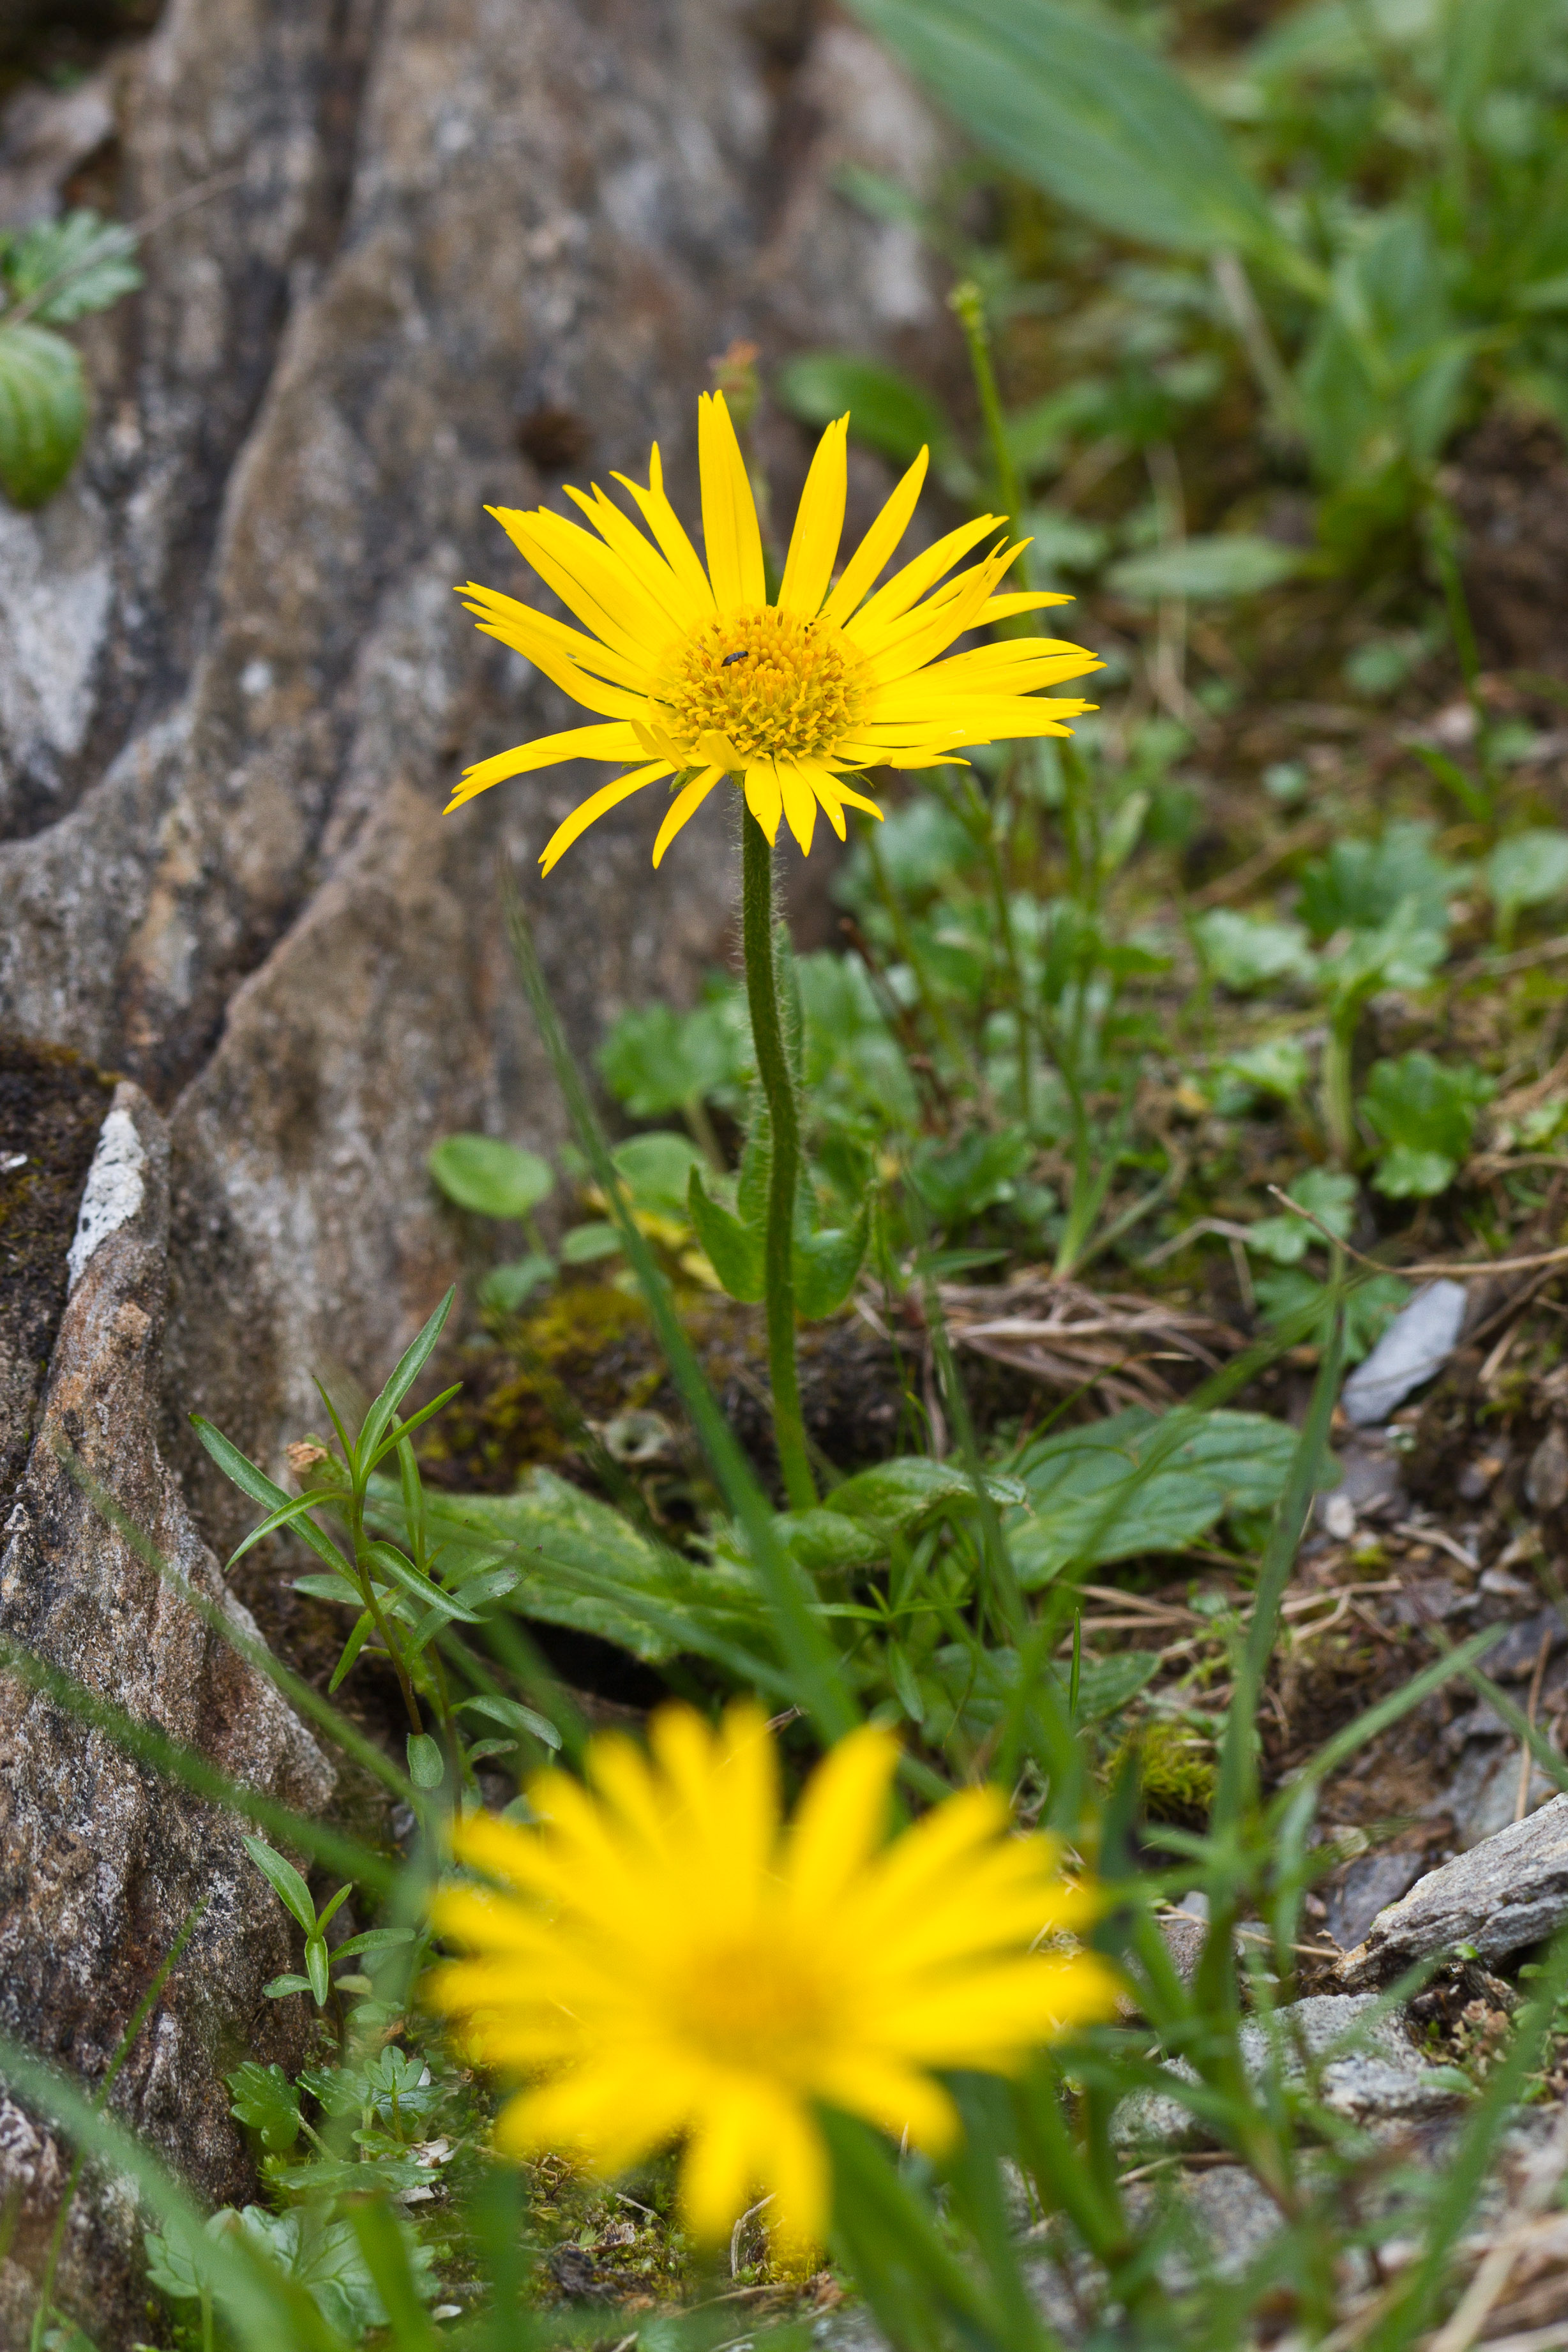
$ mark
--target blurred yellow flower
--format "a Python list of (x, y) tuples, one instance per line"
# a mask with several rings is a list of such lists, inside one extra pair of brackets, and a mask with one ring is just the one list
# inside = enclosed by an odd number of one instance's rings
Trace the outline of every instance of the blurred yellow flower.
[(584, 625), (580, 630), (473, 582), (461, 590), (481, 629), (515, 649), (603, 722), (552, 734), (470, 766), (453, 793), (450, 811), (500, 782), (568, 760), (640, 763), (586, 799), (555, 832), (540, 858), (546, 874), (585, 829), (622, 801), (657, 782), (679, 783), (655, 842), (654, 864), (723, 775), (742, 782), (747, 804), (772, 843), (783, 818), (807, 852), (819, 806), (842, 840), (846, 804), (880, 814), (843, 778), (878, 765), (913, 769), (952, 761), (962, 747), (1006, 739), (1071, 732), (1065, 722), (1091, 705), (1037, 698), (1037, 690), (1101, 667), (1095, 656), (1066, 641), (1016, 635), (938, 659), (961, 635), (1012, 615), (1071, 600), (1050, 593), (995, 593), (1018, 549), (1005, 543), (945, 580), (963, 556), (1005, 525), (1005, 518), (984, 515), (947, 534), (871, 593), (910, 524), (927, 467), (921, 451), (834, 583), (846, 507), (847, 415), (826, 427), (806, 479), (776, 601), (768, 602), (756, 506), (722, 393), (700, 399), (699, 447), (706, 568), (665, 494), (657, 445), (647, 488), (617, 474), (652, 539), (599, 488), (568, 491), (593, 530), (549, 510), (490, 509), (544, 583)]
[(689, 1707), (668, 1706), (650, 1724), (651, 1760), (623, 1738), (599, 1737), (589, 1747), (589, 1787), (551, 1771), (529, 1789), (538, 1828), (471, 1814), (454, 1832), (458, 1857), (492, 1884), (448, 1883), (433, 1901), (436, 1927), (474, 1955), (434, 1970), (427, 1998), (463, 2022), (463, 2045), (473, 2057), (529, 2083), (500, 2116), (497, 2144), (514, 2154), (555, 2148), (611, 2175), (667, 2143), (685, 2139), (680, 2194), (687, 2221), (702, 2238), (721, 2237), (759, 2189), (774, 2196), (773, 2216), (787, 2239), (820, 2239), (829, 2213), (828, 2160), (815, 2109), (824, 2102), (934, 2152), (952, 2142), (958, 2116), (932, 2068), (1015, 2071), (1028, 2050), (1112, 2005), (1111, 1972), (1090, 1953), (1033, 1947), (1090, 1916), (1093, 1896), (1062, 1879), (1045, 1839), (1009, 1835), (1006, 1801), (992, 1788), (957, 1792), (890, 1843), (885, 1839), (897, 1745), (886, 1731), (862, 1728), (840, 1743), (813, 1774), (787, 1831), (781, 1824), (774, 1747), (760, 1712), (742, 1704), (714, 1731)]

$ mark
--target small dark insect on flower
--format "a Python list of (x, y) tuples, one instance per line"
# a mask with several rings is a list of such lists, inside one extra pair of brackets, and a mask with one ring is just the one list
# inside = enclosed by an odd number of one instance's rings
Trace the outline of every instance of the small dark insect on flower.
[(747, 657), (749, 649), (742, 648), (731, 653), (723, 657), (721, 667), (727, 667), (742, 659)]

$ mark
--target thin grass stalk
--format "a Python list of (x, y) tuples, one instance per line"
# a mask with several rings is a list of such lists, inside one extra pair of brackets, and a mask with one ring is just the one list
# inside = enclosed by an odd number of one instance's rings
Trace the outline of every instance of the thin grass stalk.
[(742, 1528), (770, 1601), (774, 1636), (793, 1686), (790, 1695), (829, 1744), (853, 1728), (861, 1718), (837, 1654), (816, 1610), (816, 1593), (799, 1565), (775, 1535), (770, 1507), (710, 1388), (643, 1234), (637, 1227), (574, 1055), (561, 1027), (515, 880), (508, 871), (501, 885), (511, 952), (582, 1148), (608, 1203), (668, 1365), (727, 1502)]
[(796, 1363), (794, 1244), (800, 1157), (799, 1118), (795, 1079), (780, 1022), (775, 948), (773, 850), (750, 808), (742, 807), (742, 929), (745, 979), (759, 1079), (769, 1110), (771, 1148), (765, 1244), (765, 1302), (773, 1416), (782, 1473), (791, 1508), (810, 1509), (818, 1500), (805, 1439)]

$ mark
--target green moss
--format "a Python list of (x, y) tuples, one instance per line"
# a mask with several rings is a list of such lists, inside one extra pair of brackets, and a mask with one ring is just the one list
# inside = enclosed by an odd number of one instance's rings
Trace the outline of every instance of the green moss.
[(1130, 1749), (1136, 1750), (1144, 1813), (1150, 1819), (1186, 1827), (1199, 1826), (1207, 1817), (1217, 1779), (1211, 1741), (1191, 1727), (1170, 1719), (1147, 1721), (1129, 1737), (1116, 1760), (1118, 1764)]

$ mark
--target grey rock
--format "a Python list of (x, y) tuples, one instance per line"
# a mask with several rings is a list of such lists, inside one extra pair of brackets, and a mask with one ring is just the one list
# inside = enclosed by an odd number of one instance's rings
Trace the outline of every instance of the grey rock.
[(1533, 1675), (1544, 1635), (1548, 1640), (1548, 1657), (1557, 1654), (1568, 1642), (1568, 1629), (1558, 1611), (1548, 1607), (1511, 1625), (1491, 1649), (1487, 1652), (1481, 1663), (1489, 1678), (1500, 1681), (1523, 1680)]
[[(139, 2037), (112, 2094), (114, 2107), (215, 2203), (245, 2197), (251, 2170), (219, 2076), (242, 2037), (264, 2060), (300, 2063), (305, 2022), (262, 1995), (268, 1979), (295, 1964), (289, 1922), (239, 1843), (245, 1825), (195, 1801), (132, 1759), (111, 1738), (33, 1689), (16, 1671), (0, 1676), (0, 2026), (92, 2084), (101, 2077), (130, 2015), (197, 1900), (205, 1904), (191, 1945)], [(277, 1690), (196, 1615), (174, 1580), (196, 1591), (252, 1637), (256, 1628), (229, 1595), (154, 1442), (166, 1285), (168, 1137), (163, 1123), (137, 1087), (124, 1082), (115, 1091), (100, 1161), (120, 1172), (98, 1187), (100, 1212), (58, 1330), (35, 1441), (0, 1554), (0, 1636), (84, 1685), (90, 1694), (198, 1751), (226, 1773), (302, 1811), (319, 1810), (331, 1793), (332, 1770)], [(59, 2295), (103, 2346), (130, 2339), (140, 2241), (134, 2210), (112, 2183), (78, 2192)], [(18, 2340), (68, 2165), (46, 2128), (7, 2101), (0, 2113), (0, 2206), (16, 2190), (19, 2224), (0, 2272), (0, 2341)], [(63, 1458), (68, 1454), (106, 1487), (171, 1565), (167, 1581), (100, 1517)]]
[(1533, 1451), (1526, 1473), (1526, 1490), (1529, 1500), (1542, 1514), (1560, 1511), (1568, 1497), (1568, 1436), (1555, 1422)]
[(1358, 1945), (1377, 1914), (1405, 1894), (1424, 1870), (1421, 1855), (1397, 1853), (1362, 1856), (1347, 1865), (1329, 1901), (1328, 1927), (1332, 1938), (1344, 1950)]
[[(1426, 2066), (1397, 2018), (1376, 2014), (1376, 1995), (1313, 1995), (1280, 2008), (1268, 2023), (1250, 2019), (1241, 2028), (1242, 2054), (1250, 2077), (1258, 2081), (1278, 2062), (1288, 2084), (1300, 2086), (1315, 2078), (1317, 2097), (1324, 2106), (1349, 2121), (1374, 2128), (1396, 2128), (1448, 2111), (1455, 2093)], [(1213, 2137), (1202, 2123), (1175, 2095), (1146, 2090), (1121, 2103), (1112, 2124), (1113, 2137), (1123, 2148), (1203, 2147)], [(1186, 2060), (1176, 2059), (1167, 2071), (1190, 2084), (1199, 2079)]]
[(1436, 1376), (1458, 1342), (1468, 1299), (1464, 1286), (1440, 1279), (1424, 1286), (1389, 1325), (1370, 1354), (1345, 1381), (1340, 1401), (1351, 1423), (1364, 1426), (1384, 1422), (1413, 1391)]
[[(447, 820), (440, 810), (462, 763), (572, 719), (557, 690), (474, 630), (451, 589), (468, 576), (534, 594), (485, 504), (561, 503), (560, 471), (519, 443), (528, 418), (561, 412), (586, 447), (576, 474), (643, 469), (657, 436), (677, 499), (695, 507), (695, 398), (731, 337), (754, 339), (769, 373), (792, 347), (837, 343), (937, 362), (959, 349), (912, 232), (868, 218), (834, 188), (852, 161), (928, 194), (945, 158), (930, 114), (881, 51), (849, 24), (734, 0), (389, 2), (298, 10), (258, 0), (173, 0), (156, 34), (111, 81), (127, 216), (206, 189), (146, 244), (147, 289), (84, 331), (98, 422), (68, 488), (37, 516), (0, 512), (0, 1023), (71, 1045), (139, 1080), (172, 1119), (175, 1198), (166, 1443), (220, 1540), (238, 1509), (183, 1429), (196, 1404), (267, 1462), (317, 1416), (312, 1369), (371, 1389), (459, 1265), (459, 1231), (427, 1181), (426, 1153), (444, 1131), (478, 1128), (551, 1150), (563, 1124), (503, 946), (496, 879), (514, 861), (571, 1037), (586, 1061), (622, 1004), (690, 991), (728, 944), (735, 865), (728, 795), (718, 794), (652, 875), (653, 811), (636, 802), (599, 824), (545, 887), (533, 862), (552, 826), (605, 774), (583, 766), (499, 789)], [(774, 414), (762, 427), (784, 515), (805, 473), (806, 437)], [(879, 462), (855, 456), (849, 528), (863, 527), (889, 482)], [(821, 891), (827, 861), (789, 850), (791, 897)]]
[(1510, 1826), (1419, 1880), (1403, 1899), (1377, 1916), (1362, 1944), (1347, 1955), (1341, 1969), (1342, 1981), (1352, 1990), (1387, 1980), (1411, 1961), (1440, 1954), (1458, 1943), (1470, 1943), (1487, 1962), (1496, 1962), (1547, 1937), (1568, 1916), (1568, 1796), (1557, 1796), (1522, 1822)]

